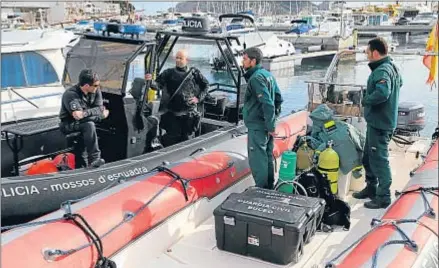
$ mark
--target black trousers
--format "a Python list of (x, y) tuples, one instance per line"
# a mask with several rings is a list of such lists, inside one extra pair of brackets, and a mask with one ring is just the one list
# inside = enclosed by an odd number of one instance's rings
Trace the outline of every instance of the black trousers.
[[(79, 141), (79, 150), (81, 151), (81, 155), (84, 162), (83, 163), (86, 167), (90, 164), (101, 157), (101, 152), (98, 145), (98, 139), (96, 131), (95, 123), (91, 121), (84, 122), (60, 122), (60, 128), (61, 132), (66, 135), (75, 132), (81, 132), (81, 138)], [(80, 164), (76, 166), (81, 166)], [(76, 158), (79, 159), (79, 157)]]
[(168, 113), (163, 114), (160, 120), (160, 127), (166, 130), (166, 134), (162, 138), (162, 143), (165, 147), (173, 145), (180, 142), (188, 140), (194, 138), (196, 133), (200, 127), (200, 118), (199, 114), (195, 112), (191, 112), (187, 114), (178, 116), (171, 112), (166, 112)]
[(145, 145), (144, 153), (150, 152), (161, 147), (161, 145), (158, 140), (159, 132), (159, 119), (153, 116), (147, 116), (144, 120), (145, 127), (147, 130)]

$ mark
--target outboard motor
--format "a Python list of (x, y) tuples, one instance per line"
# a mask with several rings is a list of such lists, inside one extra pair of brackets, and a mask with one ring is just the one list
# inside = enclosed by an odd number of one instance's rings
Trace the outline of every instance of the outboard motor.
[(398, 117), (396, 131), (397, 134), (405, 135), (409, 136), (413, 134), (418, 133), (425, 127), (425, 116), (424, 105), (420, 103), (414, 102), (400, 102), (398, 109)]

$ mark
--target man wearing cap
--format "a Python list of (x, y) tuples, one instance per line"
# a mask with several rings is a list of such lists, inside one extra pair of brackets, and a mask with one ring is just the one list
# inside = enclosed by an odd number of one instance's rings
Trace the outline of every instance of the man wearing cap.
[(66, 135), (75, 132), (80, 132), (82, 137), (84, 151), (82, 155), (84, 162), (84, 166), (99, 167), (106, 163), (101, 157), (101, 152), (99, 149), (95, 123), (100, 121), (108, 117), (109, 111), (104, 107), (103, 102), (102, 94), (99, 88), (100, 84), (98, 76), (90, 69), (84, 69), (79, 75), (78, 83), (64, 92), (62, 98), (62, 102), (59, 116), (61, 121), (60, 126), (60, 131)]

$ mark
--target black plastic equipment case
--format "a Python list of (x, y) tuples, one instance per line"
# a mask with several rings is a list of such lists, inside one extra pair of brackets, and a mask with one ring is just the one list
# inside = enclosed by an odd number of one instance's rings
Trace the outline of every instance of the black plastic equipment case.
[(320, 198), (308, 197), (300, 195), (284, 193), (273, 190), (269, 190), (256, 187), (251, 187), (243, 193), (246, 196), (256, 197), (268, 200), (272, 200), (281, 203), (304, 208), (310, 217), (310, 219), (313, 223), (310, 229), (305, 230), (305, 236), (304, 240), (305, 244), (309, 243), (317, 230), (322, 220), (325, 209), (326, 201)]
[(214, 210), (217, 247), (222, 250), (242, 255), (250, 256), (274, 263), (284, 265), (293, 262), (298, 262), (303, 254), (304, 240), (305, 231), (311, 227), (313, 223), (307, 214), (304, 208), (296, 207), (278, 202), (254, 197), (242, 193), (240, 194), (232, 194), (220, 205)]

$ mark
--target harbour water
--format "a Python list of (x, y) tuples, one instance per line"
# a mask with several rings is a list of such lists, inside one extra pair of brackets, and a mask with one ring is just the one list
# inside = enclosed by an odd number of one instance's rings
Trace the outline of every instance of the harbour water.
[[(422, 56), (408, 55), (393, 55), (392, 57), (399, 68), (403, 77), (403, 86), (400, 93), (400, 102), (409, 101), (422, 103), (425, 107), (426, 119), (426, 126), (421, 132), (421, 136), (431, 136), (438, 123), (438, 88), (431, 89), (426, 83), (429, 71), (422, 63)], [(276, 78), (285, 100), (282, 107), (283, 115), (294, 110), (302, 109), (307, 105), (308, 97), (306, 81), (323, 79), (330, 62), (313, 62), (315, 63), (298, 66), (294, 68), (273, 72)], [(216, 46), (207, 44), (200, 45), (188, 43), (180, 44), (177, 42), (176, 46), (173, 50), (174, 54), (178, 48), (184, 48), (188, 50), (190, 61), (190, 66), (197, 66), (211, 83), (217, 82), (232, 84), (232, 81), (227, 72), (216, 72), (211, 70), (208, 59), (218, 50)], [(336, 81), (340, 83), (349, 83), (365, 85), (370, 72), (367, 61), (359, 62), (345, 62), (338, 65)], [(426, 36), (422, 36), (408, 40), (398, 40), (400, 44), (396, 50), (412, 49), (423, 50), (425, 49)], [(131, 79), (142, 74), (143, 70), (141, 61), (135, 61), (130, 74)], [(173, 66), (175, 61), (171, 54), (165, 65), (165, 68)], [(367, 39), (365, 40), (360, 40), (360, 45), (367, 45)]]

